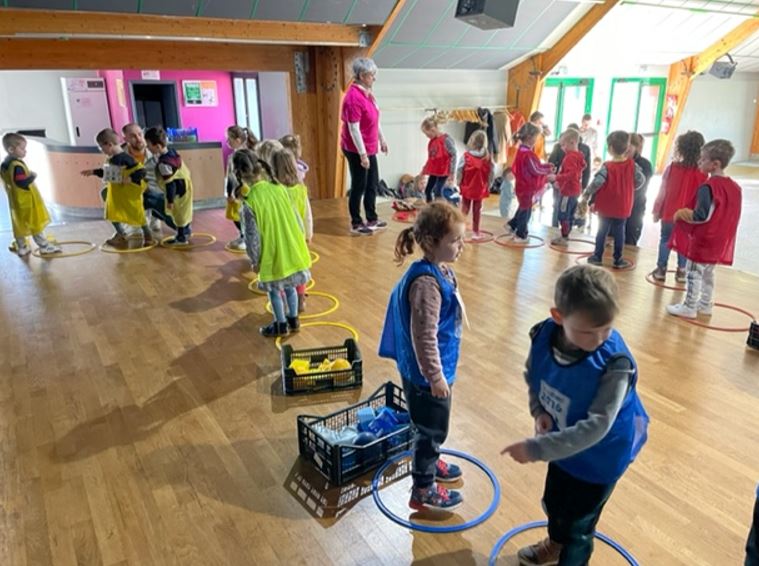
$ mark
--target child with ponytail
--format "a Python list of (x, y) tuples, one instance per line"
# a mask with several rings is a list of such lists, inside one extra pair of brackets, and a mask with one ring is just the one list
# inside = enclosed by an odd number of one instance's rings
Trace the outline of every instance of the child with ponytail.
[(233, 222), (239, 233), (239, 237), (229, 242), (228, 246), (232, 249), (241, 250), (245, 250), (245, 244), (240, 221), (240, 211), (241, 203), (240, 184), (234, 173), (233, 158), (235, 152), (240, 149), (245, 148), (254, 150), (258, 141), (255, 136), (249, 129), (234, 125), (227, 128), (227, 145), (232, 151), (227, 160), (227, 166), (225, 180), (225, 189), (227, 201), (225, 217)]
[(488, 142), (486, 131), (477, 129), (469, 138), (467, 150), (457, 169), (457, 178), (461, 193), (462, 200), (461, 205), (462, 211), (465, 216), (472, 210), (472, 221), (473, 239), (478, 240), (482, 238), (480, 231), (480, 223), (482, 203), (489, 195), (489, 190), (494, 178), (494, 168), (487, 146)]
[(412, 469), (413, 485), (409, 506), (414, 510), (430, 509), (449, 511), (459, 506), (463, 500), (459, 492), (447, 490), (437, 483), (457, 481), (462, 475), (461, 469), (440, 459), (440, 446), (447, 438), (451, 405), (451, 389), (455, 381), (461, 337), (462, 322), (465, 318), (465, 311), (453, 270), (447, 265), (458, 259), (464, 247), (465, 219), (459, 210), (443, 202), (434, 202), (420, 211), (413, 226), (402, 231), (396, 241), (395, 258), (399, 266), (419, 245), (424, 257), (413, 262), (391, 292), (379, 348), (379, 356), (395, 359), (401, 377), (410, 418), (415, 426)]
[(299, 330), (297, 287), (309, 282), (311, 261), (306, 242), (303, 226), (292, 204), (287, 191), (279, 184), (268, 163), (264, 161), (254, 152), (248, 149), (240, 149), (234, 155), (233, 160), (235, 172), (242, 186), (245, 195), (241, 212), (247, 252), (254, 272), (258, 273), (258, 288), (267, 292), (271, 303), (274, 319), (272, 323), (259, 329), (264, 337), (279, 337)]

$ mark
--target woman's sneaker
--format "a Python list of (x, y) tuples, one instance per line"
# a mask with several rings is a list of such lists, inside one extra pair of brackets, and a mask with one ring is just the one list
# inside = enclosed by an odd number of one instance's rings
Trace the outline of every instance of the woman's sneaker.
[(373, 234), (373, 230), (369, 228), (364, 224), (360, 224), (356, 225), (353, 225), (350, 230), (351, 234), (356, 235), (369, 235)]
[(520, 566), (550, 566), (558, 564), (560, 555), (563, 546), (546, 538), (537, 543), (520, 549), (517, 554)]
[(460, 467), (454, 464), (450, 464), (439, 458), (436, 464), (435, 480), (439, 482), (446, 482), (444, 483), (454, 482), (462, 478), (462, 472)]
[(450, 491), (439, 485), (434, 483), (428, 487), (422, 488), (413, 487), (409, 503), (409, 507), (415, 510), (420, 511), (427, 509), (443, 511), (450, 511), (458, 507), (463, 503), (463, 499), (460, 493), (456, 491)]
[(382, 220), (376, 220), (367, 222), (366, 226), (369, 230), (374, 231), (381, 230), (387, 228), (388, 224)]

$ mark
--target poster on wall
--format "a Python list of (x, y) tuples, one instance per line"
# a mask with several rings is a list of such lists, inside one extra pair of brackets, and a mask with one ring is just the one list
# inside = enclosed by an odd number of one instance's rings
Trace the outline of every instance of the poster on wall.
[(200, 81), (182, 81), (182, 85), (185, 104), (187, 106), (218, 106), (217, 86), (215, 81)]
[(674, 117), (677, 113), (678, 101), (678, 96), (675, 94), (667, 94), (664, 112), (661, 127), (661, 133), (666, 134), (670, 131)]

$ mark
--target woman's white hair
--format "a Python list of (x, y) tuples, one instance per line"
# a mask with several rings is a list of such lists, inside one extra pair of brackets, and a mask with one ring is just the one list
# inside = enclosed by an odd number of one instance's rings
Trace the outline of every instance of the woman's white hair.
[(378, 69), (376, 63), (370, 58), (357, 58), (353, 60), (352, 65), (353, 74), (355, 79), (360, 79), (362, 73), (369, 73), (371, 74), (376, 73)]

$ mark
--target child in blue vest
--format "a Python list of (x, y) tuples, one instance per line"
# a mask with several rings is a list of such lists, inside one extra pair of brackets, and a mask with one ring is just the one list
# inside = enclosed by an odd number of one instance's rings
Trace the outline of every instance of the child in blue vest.
[(401, 377), (410, 418), (415, 427), (412, 470), (413, 487), (409, 505), (414, 510), (430, 509), (451, 511), (463, 502), (460, 492), (446, 490), (435, 482), (452, 482), (461, 478), (461, 469), (440, 459), (440, 446), (447, 438), (451, 405), (451, 389), (455, 380), (461, 337), (461, 325), (464, 309), (453, 270), (446, 265), (458, 259), (464, 247), (465, 220), (459, 209), (439, 200), (428, 205), (418, 214), (415, 224), (399, 233), (395, 248), (395, 260), (400, 266), (406, 257), (412, 254), (417, 243), (425, 257), (412, 263), (391, 293), (380, 343), (379, 356), (395, 359)]
[(532, 344), (526, 364), (525, 377), (528, 385), (530, 411), (535, 421), (536, 436), (508, 446), (501, 453), (508, 453), (519, 463), (549, 461), (542, 504), (548, 516), (548, 538), (518, 551), (519, 565), (583, 565), (588, 563), (593, 549), (593, 534), (603, 508), (619, 479), (636, 456), (646, 439), (648, 417), (636, 392), (637, 366), (622, 337), (612, 326), (619, 309), (616, 283), (610, 274), (599, 268), (585, 265), (567, 269), (557, 280), (551, 317), (533, 327), (530, 332)]

